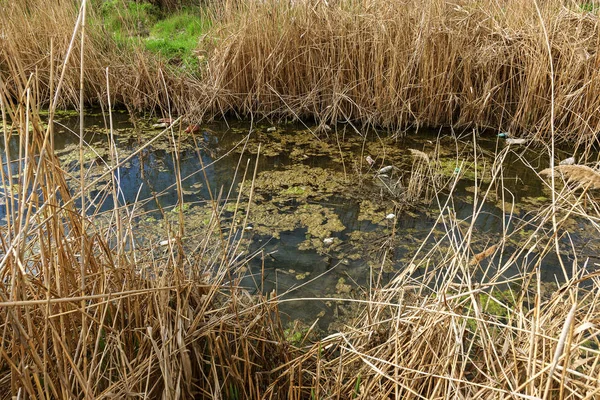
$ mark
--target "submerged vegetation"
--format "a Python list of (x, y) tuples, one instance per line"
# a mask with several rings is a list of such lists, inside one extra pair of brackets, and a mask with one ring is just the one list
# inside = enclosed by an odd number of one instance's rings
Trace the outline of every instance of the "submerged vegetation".
[[(600, 369), (600, 282), (597, 267), (600, 176), (592, 146), (600, 125), (597, 57), (598, 16), (595, 6), (565, 2), (413, 1), (228, 2), (187, 9), (175, 1), (18, 1), (0, 2), (0, 102), (2, 137), (0, 252), (0, 398), (150, 398), (301, 399), (438, 398), (597, 399)], [(359, 285), (349, 276), (337, 278), (320, 298), (297, 299), (275, 292), (250, 294), (241, 282), (250, 277), (263, 290), (264, 274), (247, 274), (250, 262), (267, 254), (248, 251), (249, 234), (275, 237), (295, 227), (307, 230), (300, 247), (349, 260), (368, 260), (368, 272)], [(229, 114), (252, 117), (247, 136), (226, 153), (239, 153), (238, 180), (229, 188), (212, 186), (206, 177), (205, 148), (187, 124)], [(552, 139), (547, 146), (535, 141), (519, 150), (499, 137), (492, 155), (477, 146), (478, 129), (465, 137), (438, 138), (401, 151), (394, 136), (367, 141), (365, 125), (402, 129), (408, 126), (443, 125), (510, 130), (509, 134)], [(124, 201), (121, 170), (152, 147), (168, 153), (175, 171), (176, 204), (165, 208), (158, 193), (132, 202)], [(105, 123), (94, 142), (86, 142), (82, 123), (74, 145), (58, 152), (54, 142), (59, 108), (74, 106), (83, 120), (87, 103), (99, 103)], [(544, 183), (543, 191), (518, 203), (504, 173), (509, 155), (525, 160), (525, 152), (541, 154), (530, 167), (532, 178)], [(315, 324), (284, 326), (281, 309), (301, 301), (324, 302), (339, 317), (325, 334)], [(167, 118), (166, 124), (150, 136), (138, 118), (136, 135), (120, 136), (112, 117), (116, 103)], [(351, 233), (342, 244), (343, 222), (323, 201), (335, 198), (358, 203), (358, 221), (385, 228)], [(278, 127), (256, 128), (257, 115), (279, 120), (312, 118), (317, 126), (293, 137)], [(415, 237), (400, 224), (403, 215), (420, 211), (435, 221), (427, 237)], [(487, 218), (492, 206), (502, 210), (498, 232), (481, 232), (476, 221)], [(455, 194), (463, 180), (473, 209), (468, 216), (457, 215)], [(576, 142), (576, 158), (562, 164), (554, 143), (560, 139)], [(183, 155), (198, 158), (197, 175), (206, 178), (190, 183), (181, 167)], [(302, 163), (312, 157), (328, 157), (340, 167), (328, 171)], [(269, 172), (260, 169), (261, 159), (286, 156), (291, 162)], [(287, 269), (302, 284), (321, 278), (315, 272)], [(391, 261), (402, 237), (407, 240), (398, 270)], [(209, 198), (189, 203), (185, 198), (203, 188)], [(117, 148), (119, 140), (136, 142), (129, 153)], [(548, 259), (561, 271), (547, 280)], [(151, 213), (142, 206), (149, 202), (157, 204)]]

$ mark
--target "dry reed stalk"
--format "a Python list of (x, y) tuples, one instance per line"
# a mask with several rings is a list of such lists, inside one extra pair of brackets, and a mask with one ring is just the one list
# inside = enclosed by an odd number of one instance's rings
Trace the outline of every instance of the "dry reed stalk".
[[(449, 3), (443, 0), (396, 2), (373, 0), (326, 2), (249, 1), (210, 5), (214, 20), (214, 31), (199, 40), (199, 52), (208, 56), (202, 79), (170, 73), (169, 68), (144, 50), (141, 41), (126, 51), (98, 24), (90, 27), (86, 55), (86, 101), (98, 101), (105, 89), (105, 67), (110, 64), (113, 104), (120, 102), (137, 109), (172, 108), (173, 113), (188, 111), (197, 119), (226, 115), (229, 111), (239, 116), (257, 113), (273, 117), (316, 118), (321, 125), (347, 121), (396, 128), (412, 125), (473, 125), (520, 132), (536, 138), (548, 137), (555, 130), (558, 138), (573, 141), (592, 141), (600, 127), (600, 119), (595, 111), (599, 103), (595, 39), (598, 35), (598, 15), (556, 0), (544, 2), (539, 14), (544, 26), (553, 27), (544, 36), (534, 3), (521, 1), (502, 4), (493, 1)], [(0, 60), (3, 70), (11, 59), (18, 60), (19, 75), (39, 74), (39, 100), (47, 99), (50, 86), (48, 55), (53, 44), (55, 54), (65, 54), (70, 33), (68, 21), (76, 21), (78, 11), (67, 2), (19, 1), (4, 3), (0, 19), (3, 27)], [(77, 105), (78, 75), (69, 67), (60, 105)], [(552, 58), (552, 75), (548, 61), (548, 41)], [(7, 81), (9, 89), (17, 87)]]
[(498, 248), (498, 247), (497, 243), (487, 248), (483, 251), (474, 255), (469, 262), (469, 265), (472, 266), (479, 264), (482, 261), (486, 259), (495, 253)]
[[(598, 341), (592, 327), (600, 312), (599, 282), (584, 264), (574, 265), (571, 277), (557, 288), (545, 289), (539, 275), (540, 263), (555, 251), (555, 238), (545, 230), (552, 225), (553, 208), (576, 211), (593, 222), (597, 216), (588, 214), (570, 198), (557, 196), (557, 203), (544, 208), (530, 222), (535, 228), (528, 239), (514, 245), (509, 232), (504, 235), (502, 244), (494, 245), (470, 258), (472, 264), (480, 265), (477, 270), (464, 268), (475, 235), (463, 235), (459, 221), (444, 215), (447, 204), (442, 204), (436, 228), (446, 232), (445, 236), (436, 240), (432, 247), (421, 245), (410, 262), (416, 264), (427, 259), (427, 269), (417, 273), (417, 268), (401, 272), (389, 285), (372, 291), (372, 297), (366, 300), (362, 314), (347, 323), (348, 328), (331, 336), (302, 356), (302, 365), (310, 376), (320, 373), (319, 391), (333, 398), (367, 398), (392, 396), (409, 399), (496, 398), (560, 398), (567, 399), (592, 398), (598, 391), (596, 377), (600, 371)], [(512, 268), (523, 272), (509, 278), (504, 274)], [(473, 221), (485, 210), (475, 207)], [(502, 176), (494, 173), (492, 180), (501, 180)], [(337, 350), (322, 354), (322, 348)], [(556, 225), (561, 230), (564, 220)], [(589, 286), (581, 288), (584, 280)], [(304, 396), (311, 396), (307, 388)], [(535, 246), (540, 252), (531, 252)]]
[[(200, 238), (199, 253), (182, 259), (178, 246), (169, 246), (167, 256), (159, 260), (137, 248), (112, 248), (113, 228), (84, 224), (83, 218), (100, 218), (96, 215), (82, 215), (72, 201), (91, 186), (87, 182), (73, 193), (55, 155), (47, 149), (53, 121), (48, 119), (48, 131), (44, 131), (35, 93), (42, 84), (27, 75), (18, 58), (8, 61), (1, 98), (6, 164), (21, 168), (19, 176), (0, 171), (6, 193), (7, 223), (0, 236), (0, 398), (16, 396), (33, 398), (112, 397), (123, 398), (137, 392), (147, 397), (310, 398), (313, 381), (321, 394), (334, 398), (396, 397), (401, 398), (538, 398), (544, 395), (573, 399), (596, 395), (600, 371), (598, 338), (593, 330), (600, 314), (600, 282), (575, 260), (572, 280), (545, 294), (538, 274), (543, 260), (553, 253), (555, 239), (544, 232), (551, 221), (551, 210), (543, 209), (529, 221), (536, 227), (529, 237), (480, 277), (464, 267), (473, 244), (449, 209), (452, 195), (441, 205), (436, 228), (444, 234), (429, 244), (433, 231), (413, 255), (412, 264), (427, 260), (427, 270), (404, 272), (383, 289), (373, 289), (362, 314), (348, 324), (348, 328), (299, 354), (286, 343), (278, 319), (277, 302), (253, 298), (240, 291), (234, 272), (244, 261), (228, 259), (232, 244), (222, 236), (218, 204), (205, 237)], [(341, 80), (334, 82), (340, 93), (329, 117), (351, 118), (358, 106), (355, 91)], [(447, 28), (435, 24), (448, 10), (443, 3), (426, 4), (416, 22), (442, 36)], [(335, 55), (333, 43), (341, 49), (369, 53), (369, 49), (331, 34), (327, 55)], [(443, 112), (446, 103), (419, 103), (418, 90), (412, 90), (416, 104), (404, 112), (408, 120), (429, 107)], [(351, 30), (353, 13), (327, 15), (316, 5), (314, 13), (332, 24), (345, 22)], [(413, 60), (433, 82), (445, 79), (435, 67), (444, 59), (422, 65), (415, 54)], [(553, 207), (576, 210), (584, 219), (598, 220), (570, 199), (559, 197)], [(358, 22), (373, 37), (366, 44), (376, 46), (382, 34), (369, 24)], [(122, 226), (135, 243), (133, 215)], [(305, 13), (297, 20), (318, 33), (329, 26), (311, 26)], [(9, 144), (13, 131), (18, 133), (18, 152), (11, 155)], [(437, 43), (424, 35), (418, 38), (422, 51)], [(509, 18), (527, 20), (528, 4), (519, 3), (522, 12)], [(573, 290), (578, 296), (571, 311), (567, 305), (567, 293)], [(469, 17), (471, 11), (460, 4), (450, 12)], [(336, 73), (346, 74), (353, 62), (345, 59)], [(502, 274), (512, 268), (524, 272), (509, 280)], [(122, 206), (116, 214), (135, 214), (135, 207)], [(315, 100), (309, 97), (306, 103), (287, 102), (292, 107), (308, 107)], [(314, 51), (312, 57), (327, 66), (327, 56)], [(74, 87), (66, 70), (65, 92), (70, 93)], [(474, 29), (473, 19), (458, 21)], [(326, 83), (326, 72), (306, 70), (309, 75), (322, 73)], [(476, 207), (472, 218), (476, 220), (483, 209)], [(466, 75), (465, 80), (479, 80), (480, 75)], [(568, 326), (573, 326), (573, 334), (565, 341)], [(324, 39), (317, 35), (295, 40)], [(383, 108), (402, 104), (382, 102)], [(440, 48), (442, 58), (452, 50)], [(394, 5), (373, 3), (392, 10)], [(25, 158), (36, 168), (22, 165)], [(123, 160), (114, 162), (110, 174)], [(375, 12), (369, 5), (363, 14)], [(577, 288), (583, 280), (590, 286)], [(231, 94), (218, 95), (218, 102)], [(87, 329), (81, 333), (84, 319)]]
[[(48, 2), (41, 0), (28, 1), (18, 0), (0, 4), (0, 25), (2, 29), (0, 40), (0, 69), (6, 71), (13, 63), (19, 72), (5, 75), (7, 88), (13, 97), (20, 95), (14, 90), (25, 82), (13, 82), (12, 79), (21, 79), (35, 73), (39, 83), (39, 104), (48, 105), (50, 90), (63, 71), (64, 88), (56, 99), (56, 105), (62, 108), (78, 107), (80, 82), (76, 60), (83, 58), (87, 67), (84, 72), (85, 86), (84, 99), (86, 103), (106, 103), (105, 68), (110, 65), (109, 76), (113, 104), (125, 105), (131, 109), (148, 111), (171, 106), (174, 112), (184, 112), (186, 108), (195, 104), (189, 100), (193, 97), (200, 101), (207, 96), (201, 82), (173, 72), (169, 66), (145, 50), (142, 39), (127, 44), (119, 43), (102, 24), (103, 20), (98, 3), (94, 3), (86, 9), (90, 20), (84, 54), (75, 48), (72, 59), (53, 76), (54, 81), (50, 81), (50, 61), (48, 55), (52, 52), (61, 57), (67, 53), (73, 25), (80, 15), (75, 2), (63, 1)], [(125, 31), (132, 31), (136, 28), (123, 22)], [(166, 79), (170, 95), (165, 90), (162, 79)]]
[[(26, 221), (9, 219), (13, 232), (2, 231), (2, 289), (0, 293), (0, 325), (3, 351), (0, 357), (0, 398), (8, 398), (12, 395), (52, 398), (71, 397), (124, 397), (131, 392), (144, 393), (148, 396), (184, 397), (211, 396), (221, 390), (247, 397), (264, 390), (271, 378), (267, 373), (281, 357), (289, 357), (277, 343), (283, 342), (274, 315), (276, 305), (261, 305), (238, 290), (232, 291), (221, 285), (225, 270), (235, 271), (241, 260), (232, 261), (218, 257), (210, 264), (204, 265), (202, 254), (181, 260), (176, 257), (180, 253), (175, 246), (161, 263), (151, 262), (150, 266), (156, 279), (143, 278), (139, 271), (145, 270), (143, 249), (111, 248), (110, 237), (89, 223), (84, 234), (81, 214), (62, 207), (71, 195), (66, 191), (58, 198), (54, 184), (65, 178), (54, 155), (47, 153), (40, 161), (38, 189), (44, 193), (44, 202), (38, 201), (29, 217), (33, 229), (26, 228)], [(79, 267), (81, 254), (85, 254), (85, 281)], [(30, 146), (28, 158), (39, 153), (39, 147)], [(206, 370), (207, 360), (211, 360), (218, 368)], [(135, 233), (133, 225), (123, 220), (126, 229)], [(186, 271), (207, 271), (216, 270), (216, 275)], [(225, 247), (219, 254), (230, 254)]]
[(442, 0), (393, 2), (378, 0), (323, 2), (248, 1), (226, 10), (212, 35), (215, 44), (210, 50), (208, 77), (220, 95), (215, 99), (222, 108), (243, 114), (258, 113), (270, 116), (315, 117), (319, 122), (358, 121), (394, 128), (410, 125), (476, 125), (524, 132), (540, 138), (550, 136), (552, 121), (556, 126), (557, 137), (570, 140), (591, 140), (600, 127), (600, 119), (595, 111), (600, 100), (596, 83), (598, 72), (595, 50), (599, 27), (597, 14), (582, 11), (573, 4), (566, 6), (559, 0), (545, 1), (539, 15), (549, 30), (554, 74), (550, 74), (547, 46), (534, 3), (521, 1), (500, 4), (492, 0), (448, 2)]
[[(594, 189), (600, 188), (600, 172), (592, 168), (585, 165), (561, 165), (554, 167), (554, 170), (562, 174), (567, 182), (572, 184), (579, 188)], [(552, 174), (552, 170), (548, 168), (541, 171), (539, 174), (549, 176)]]
[(415, 149), (409, 149), (409, 150), (413, 156), (414, 157), (423, 159), (424, 162), (429, 163), (430, 161), (429, 156), (425, 153), (419, 150)]
[[(276, 376), (267, 373), (280, 362), (286, 362), (291, 353), (283, 345), (282, 332), (276, 318), (276, 304), (261, 304), (238, 289), (237, 269), (245, 262), (238, 258), (230, 259), (231, 247), (240, 245), (223, 240), (211, 240), (215, 235), (208, 231), (195, 253), (183, 258), (180, 246), (170, 246), (164, 259), (156, 260), (151, 250), (131, 245), (138, 242), (134, 221), (138, 214), (137, 204), (120, 206), (115, 202), (113, 213), (118, 221), (104, 227), (101, 214), (85, 212), (75, 206), (74, 199), (82, 197), (87, 204), (89, 188), (95, 184), (82, 176), (77, 187), (69, 187), (66, 175), (53, 151), (53, 111), (47, 118), (40, 115), (35, 88), (43, 83), (22, 75), (21, 59), (8, 59), (7, 74), (3, 71), (0, 95), (4, 146), (4, 165), (19, 169), (19, 174), (7, 174), (5, 168), (0, 169), (3, 187), (7, 194), (6, 224), (2, 228), (0, 238), (0, 345), (0, 398), (79, 398), (126, 397), (136, 392), (149, 397), (210, 397), (218, 392), (227, 396), (258, 397)], [(69, 91), (70, 71), (62, 70), (66, 79), (52, 92), (60, 99), (59, 90)], [(113, 174), (131, 155), (119, 160), (115, 154), (108, 174)], [(118, 182), (113, 178), (105, 189), (108, 195), (118, 193)], [(220, 221), (216, 217), (209, 228), (221, 232)], [(82, 77), (88, 69), (84, 59), (80, 58)], [(17, 154), (10, 153), (16, 137)], [(232, 278), (230, 284), (223, 286), (226, 275)], [(79, 169), (86, 168), (81, 159)]]

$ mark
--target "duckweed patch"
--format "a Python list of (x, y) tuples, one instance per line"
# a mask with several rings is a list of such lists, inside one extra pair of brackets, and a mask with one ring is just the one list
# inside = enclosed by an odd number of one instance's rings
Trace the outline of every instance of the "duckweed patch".
[[(271, 202), (252, 205), (249, 218), (252, 223), (254, 231), (259, 234), (271, 236), (275, 238), (279, 238), (281, 232), (288, 231), (292, 231), (304, 227), (307, 231), (307, 240), (310, 241), (313, 237), (321, 241), (325, 238), (329, 237), (335, 232), (342, 232), (345, 228), (336, 213), (331, 209), (319, 204), (304, 204), (298, 208), (290, 207), (279, 207)], [(305, 249), (311, 246), (304, 246)]]
[(360, 212), (358, 216), (358, 221), (368, 221), (374, 224), (387, 225), (391, 222), (384, 218), (393, 211), (391, 209), (386, 209), (385, 205), (380, 204), (375, 202), (371, 200), (365, 199), (360, 202)]
[[(478, 187), (475, 191), (473, 163), (467, 150), (461, 150), (467, 156), (458, 156), (455, 148), (447, 148), (425, 140), (412, 140), (409, 146), (393, 138), (366, 139), (356, 136), (343, 137), (330, 132), (328, 137), (317, 138), (307, 130), (291, 131), (289, 126), (257, 127), (251, 134), (247, 128), (233, 127), (220, 137), (208, 125), (191, 134), (184, 133), (185, 122), (156, 140), (141, 153), (139, 160), (131, 160), (124, 168), (139, 168), (139, 173), (158, 172), (169, 179), (174, 157), (182, 159), (183, 175), (198, 174), (191, 180), (182, 182), (185, 204), (173, 206), (180, 198), (168, 194), (175, 202), (162, 204), (162, 188), (152, 189), (164, 209), (141, 216), (135, 224), (144, 235), (141, 245), (152, 247), (155, 257), (161, 257), (168, 246), (187, 253), (202, 244), (216, 250), (206, 257), (218, 255), (225, 243), (238, 245), (241, 252), (246, 252), (245, 246), (267, 244), (274, 255), (267, 259), (268, 267), (287, 270), (289, 254), (278, 258), (277, 251), (297, 251), (315, 263), (315, 270), (336, 266), (327, 291), (330, 296), (347, 297), (359, 292), (366, 273), (383, 282), (396, 272), (405, 268), (417, 275), (440, 265), (449, 251), (448, 237), (466, 232), (474, 222), (472, 233), (478, 236), (471, 251), (485, 250), (485, 244), (498, 242), (498, 232), (488, 231), (470, 219), (461, 203), (479, 201), (488, 189), (484, 173), (487, 164), (478, 161)], [(111, 157), (107, 150), (108, 131), (100, 122), (90, 127), (90, 145), (84, 152), (84, 163), (88, 176), (99, 176), (105, 172)], [(532, 193), (523, 201), (515, 200), (519, 205), (504, 246), (515, 247), (530, 239), (533, 232), (521, 219), (524, 213), (547, 204), (548, 198), (542, 193)], [(411, 202), (402, 196), (416, 175), (430, 188), (442, 189), (458, 175), (460, 179), (441, 217), (438, 207), (418, 196)], [(119, 159), (123, 159), (136, 149), (154, 139), (159, 131), (151, 129), (152, 121), (138, 120), (135, 128), (115, 128)], [(235, 180), (222, 180), (219, 174), (230, 174), (241, 158), (242, 170), (249, 154), (256, 154), (261, 147), (256, 178), (252, 183), (253, 156), (248, 171), (239, 171)], [(63, 166), (74, 172), (79, 162), (78, 141), (57, 152)], [(285, 274), (285, 279), (297, 284), (313, 277), (310, 264)], [(208, 169), (209, 185), (195, 181), (203, 178), (196, 163), (200, 154), (206, 165), (222, 155), (226, 166), (216, 163)], [(501, 213), (501, 197), (495, 189), (486, 193), (495, 218), (509, 218)], [(505, 317), (492, 299), (478, 298), (484, 312), (496, 318)], [(345, 305), (332, 305), (329, 311), (339, 315), (347, 315), (352, 310)], [(438, 218), (451, 218), (455, 226), (432, 226)], [(206, 204), (208, 186), (219, 200), (213, 205)], [(576, 222), (568, 221), (562, 227), (578, 233), (581, 228)], [(236, 205), (241, 176), (248, 178), (243, 184), (240, 202)], [(242, 270), (255, 275), (256, 266), (249, 262)], [(444, 204), (448, 191), (439, 190), (437, 200)], [(386, 187), (398, 183), (400, 190), (392, 195)], [(417, 252), (427, 252), (427, 259), (413, 259)], [(235, 186), (224, 201), (231, 181)], [(252, 204), (248, 204), (251, 186), (253, 190)], [(152, 186), (154, 175), (143, 184)], [(459, 172), (455, 171), (457, 163), (464, 163)], [(111, 178), (109, 173), (96, 189)], [(180, 213), (184, 214), (182, 231), (180, 225)], [(367, 155), (376, 161), (369, 166)], [(386, 173), (377, 172), (383, 167), (388, 168)]]
[[(335, 194), (347, 195), (349, 198), (351, 191), (351, 187), (345, 178), (344, 174), (336, 171), (319, 167), (311, 167), (301, 164), (297, 164), (280, 171), (266, 171), (259, 173), (254, 183), (255, 192), (258, 199), (263, 200), (270, 199), (271, 202), (280, 203), (288, 201), (292, 199), (296, 201), (319, 200), (323, 200)], [(248, 191), (251, 186), (251, 182), (247, 182), (244, 186)]]

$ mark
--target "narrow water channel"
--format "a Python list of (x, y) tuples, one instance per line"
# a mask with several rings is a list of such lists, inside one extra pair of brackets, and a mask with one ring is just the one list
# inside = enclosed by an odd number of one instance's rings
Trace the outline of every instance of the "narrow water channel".
[[(179, 207), (183, 207), (187, 250), (193, 251), (196, 238), (203, 233), (216, 203), (222, 208), (223, 232), (243, 239), (243, 251), (248, 260), (243, 285), (253, 291), (288, 293), (282, 298), (361, 297), (372, 287), (389, 281), (396, 273), (420, 263), (413, 257), (451, 237), (459, 244), (468, 227), (472, 226), (475, 247), (480, 251), (510, 235), (505, 248), (515, 247), (535, 228), (527, 223), (542, 207), (548, 207), (550, 196), (546, 183), (536, 173), (548, 166), (547, 151), (541, 146), (507, 148), (505, 140), (492, 133), (473, 136), (470, 131), (459, 137), (449, 130), (422, 130), (397, 137), (381, 132), (357, 133), (348, 126), (318, 134), (312, 128), (295, 125), (258, 125), (217, 123), (203, 126), (193, 134), (187, 134), (176, 126), (148, 145), (162, 130), (152, 129), (150, 121), (131, 121), (127, 114), (115, 113), (114, 118), (114, 136), (119, 160), (128, 160), (114, 173), (119, 182), (119, 205), (136, 204), (137, 245), (159, 248), (165, 237), (165, 227), (161, 221), (178, 215)], [(100, 113), (86, 116), (85, 163), (87, 180), (97, 182), (89, 194), (88, 213), (100, 216), (114, 207), (112, 195), (101, 195), (111, 176), (102, 177), (111, 162), (107, 121)], [(75, 188), (79, 165), (78, 117), (65, 115), (56, 123), (55, 150), (65, 171), (72, 176)], [(575, 257), (597, 257), (599, 246), (588, 221), (573, 219), (569, 237), (561, 237), (566, 265)], [(292, 319), (332, 321), (343, 312), (336, 303), (305, 300), (281, 307)], [(548, 256), (541, 265), (543, 280), (562, 281), (563, 275), (557, 257)], [(9, 143), (12, 160), (19, 152), (18, 137)], [(18, 163), (12, 162), (10, 173), (18, 183)], [(508, 276), (524, 272), (515, 267), (502, 272)], [(182, 197), (177, 192), (177, 173), (182, 178)], [(0, 203), (0, 218), (5, 219), (6, 201)], [(6, 149), (2, 147), (2, 162), (7, 173)], [(559, 157), (568, 158), (571, 152), (564, 150)], [(497, 258), (486, 261), (486, 266), (499, 262)], [(423, 266), (417, 265), (413, 272), (417, 276)], [(458, 221), (457, 226), (449, 226), (447, 221)], [(493, 273), (482, 267), (482, 274)]]

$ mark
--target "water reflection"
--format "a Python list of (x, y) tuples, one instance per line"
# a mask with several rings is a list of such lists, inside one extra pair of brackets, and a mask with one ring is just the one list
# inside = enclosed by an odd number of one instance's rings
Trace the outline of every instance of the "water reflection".
[[(242, 283), (258, 291), (282, 293), (293, 290), (288, 296), (304, 298), (358, 295), (376, 282), (383, 283), (413, 262), (412, 258), (418, 248), (432, 248), (447, 236), (459, 246), (468, 228), (476, 232), (481, 247), (498, 242), (504, 233), (527, 229), (523, 222), (548, 201), (542, 181), (535, 172), (548, 165), (547, 152), (522, 148), (506, 152), (503, 143), (492, 135), (479, 137), (474, 148), (471, 138), (459, 140), (448, 132), (426, 131), (392, 140), (371, 134), (364, 139), (354, 134), (342, 141), (329, 137), (320, 142), (306, 132), (299, 135), (296, 127), (282, 128), (273, 133), (260, 126), (249, 136), (249, 125), (212, 124), (191, 138), (178, 129), (167, 132), (162, 139), (145, 148), (111, 173), (118, 182), (119, 205), (138, 203), (144, 211), (139, 220), (150, 226), (161, 218), (161, 212), (170, 212), (180, 201), (176, 181), (181, 178), (184, 202), (191, 205), (185, 212), (189, 223), (206, 224), (208, 217), (204, 208), (210, 200), (235, 203), (240, 183), (245, 182), (244, 202), (249, 196), (250, 181), (256, 164), (257, 185), (254, 189), (255, 202), (248, 216), (249, 225), (241, 227), (249, 241), (248, 254), (259, 254), (249, 262), (249, 273)], [(399, 206), (401, 202), (386, 195), (385, 190), (373, 184), (373, 173), (364, 159), (367, 154), (375, 159), (378, 166), (397, 164), (405, 180), (409, 178), (411, 159), (409, 148), (438, 155), (439, 170), (446, 170), (445, 178), (450, 188), (458, 173), (461, 177), (452, 189), (444, 190), (428, 205)], [(89, 144), (85, 157), (85, 168), (89, 180), (99, 180), (87, 196), (95, 199), (112, 176), (106, 173), (111, 164), (108, 135), (103, 117), (91, 115), (86, 118), (85, 142)], [(76, 194), (79, 163), (77, 119), (65, 117), (56, 126), (55, 149), (63, 168), (74, 177), (71, 188)], [(157, 132), (142, 124), (135, 128), (126, 114), (115, 114), (115, 136), (120, 161), (147, 144)], [(311, 319), (318, 315), (330, 316), (338, 312), (337, 305), (312, 302), (283, 308), (294, 317)], [(568, 240), (583, 244), (584, 251), (595, 252), (585, 222), (579, 221)], [(545, 280), (563, 279), (557, 257), (549, 256), (542, 261), (542, 275)], [(291, 179), (317, 169), (328, 175), (323, 180), (319, 174), (310, 182), (284, 183), (277, 181), (272, 171), (282, 172), (277, 179)], [(100, 214), (114, 207), (112, 194), (90, 203), (89, 214)], [(19, 184), (19, 170), (24, 164), (15, 161), (7, 165), (7, 152), (2, 145), (3, 170)], [(8, 146), (12, 161), (19, 153), (18, 138), (13, 137)], [(488, 185), (490, 174), (502, 168), (503, 181)], [(290, 221), (290, 226), (258, 219), (262, 209), (263, 219), (270, 214), (276, 219)], [(235, 210), (226, 208), (221, 217), (230, 223)], [(502, 164), (492, 165), (496, 155), (504, 150), (506, 155)], [(505, 274), (522, 273), (515, 263)], [(0, 217), (5, 217), (6, 205), (0, 201)], [(488, 201), (482, 203), (480, 194), (489, 190)], [(568, 263), (574, 254), (564, 253), (564, 261)], [(503, 243), (508, 249), (513, 248), (518, 240), (513, 243)], [(450, 226), (451, 221), (461, 221), (461, 226)], [(262, 154), (256, 163), (259, 142)], [(247, 216), (241, 211), (236, 214), (242, 220)], [(448, 215), (440, 219), (440, 208)], [(497, 258), (485, 262), (499, 264)], [(306, 213), (299, 212), (303, 207), (309, 207)], [(393, 213), (394, 219), (384, 218)], [(140, 231), (142, 237), (150, 232)], [(302, 284), (320, 276), (309, 284)]]

